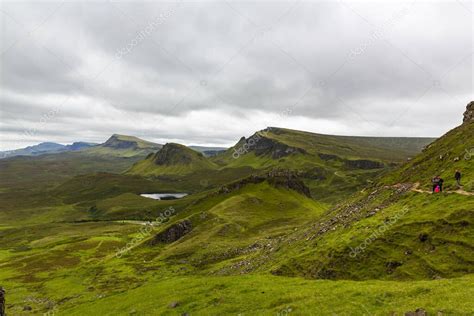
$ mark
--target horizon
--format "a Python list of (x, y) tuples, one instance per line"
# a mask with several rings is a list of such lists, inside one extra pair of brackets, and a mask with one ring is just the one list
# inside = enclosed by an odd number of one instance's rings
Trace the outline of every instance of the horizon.
[[(168, 143), (176, 143), (184, 145), (188, 147), (196, 146), (203, 147), (219, 147), (228, 149), (235, 145), (239, 141), (240, 137), (233, 143), (228, 145), (198, 144), (193, 143), (187, 144), (180, 142), (169, 140), (163, 142), (159, 142), (144, 138), (134, 135), (129, 135), (117, 133), (113, 133), (103, 141), (89, 141), (77, 140), (70, 142), (42, 141), (33, 143), (24, 147), (20, 147), (11, 149), (1, 150), (6, 152), (42, 144), (47, 143), (59, 144), (64, 146), (69, 145), (76, 143), (92, 143), (95, 145), (100, 145), (105, 143), (109, 139), (115, 135), (120, 136), (125, 136), (136, 137), (142, 140), (154, 143), (158, 145), (164, 145)], [(270, 128), (286, 129), (295, 131), (304, 132), (328, 136), (345, 137), (373, 138), (392, 138), (433, 139), (437, 139), (449, 131), (447, 131), (441, 135), (436, 137), (430, 136), (380, 136), (352, 135), (328, 134), (302, 130), (293, 129), (281, 127), (269, 126), (263, 130)], [(253, 134), (262, 130), (260, 130), (246, 136), (240, 136), (247, 138), (251, 137)]]

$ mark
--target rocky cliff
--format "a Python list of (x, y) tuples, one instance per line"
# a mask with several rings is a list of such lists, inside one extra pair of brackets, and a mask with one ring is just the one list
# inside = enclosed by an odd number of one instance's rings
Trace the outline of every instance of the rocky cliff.
[(474, 122), (474, 101), (472, 101), (467, 105), (466, 110), (464, 114), (464, 118), (463, 122), (465, 123), (469, 123)]
[(192, 224), (188, 219), (183, 221), (175, 224), (170, 227), (164, 231), (156, 235), (152, 241), (151, 240), (151, 245), (155, 245), (159, 243), (171, 243), (178, 240), (188, 233), (192, 231)]

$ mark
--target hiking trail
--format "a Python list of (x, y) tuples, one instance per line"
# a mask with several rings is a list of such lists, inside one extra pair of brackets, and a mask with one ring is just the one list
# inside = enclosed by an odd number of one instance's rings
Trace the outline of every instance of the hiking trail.
[[(451, 191), (443, 191), (442, 193), (454, 194), (458, 194), (466, 196), (474, 196), (474, 193), (470, 192), (468, 192), (462, 189), (457, 189), (459, 190)], [(420, 183), (418, 182), (416, 182), (411, 189), (411, 191), (421, 193), (429, 194), (433, 194), (433, 192), (429, 190), (423, 190), (418, 187), (420, 187)]]

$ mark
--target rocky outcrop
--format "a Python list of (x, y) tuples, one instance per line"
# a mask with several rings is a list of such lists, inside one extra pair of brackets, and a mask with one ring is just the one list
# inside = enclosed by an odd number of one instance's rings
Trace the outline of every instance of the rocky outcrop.
[(294, 172), (287, 170), (272, 170), (268, 175), (267, 179), (270, 184), (276, 187), (281, 187), (293, 190), (308, 197), (311, 197), (310, 190), (303, 182)]
[(463, 122), (466, 123), (464, 124), (474, 122), (474, 101), (472, 101), (467, 105), (466, 110), (464, 114), (464, 118)]
[(273, 159), (279, 159), (288, 156), (292, 154), (297, 153), (305, 154), (307, 152), (303, 149), (289, 146), (285, 144), (269, 138), (263, 137), (256, 142), (254, 151), (257, 156), (268, 154), (270, 154)]
[(220, 187), (220, 189), (216, 192), (219, 194), (223, 194), (232, 192), (241, 188), (248, 184), (255, 184), (260, 183), (266, 181), (270, 184), (275, 187), (281, 187), (299, 192), (299, 193), (309, 197), (311, 196), (309, 188), (299, 178), (297, 173), (289, 170), (280, 170), (276, 169), (271, 171), (265, 175), (253, 175), (238, 181)]
[(368, 160), (345, 160), (344, 163), (346, 168), (351, 169), (361, 169), (365, 170), (378, 169), (384, 168), (384, 164), (380, 162)]
[(268, 130), (264, 130), (256, 133), (252, 136), (248, 138), (242, 137), (239, 141), (233, 148), (233, 157), (236, 158), (240, 157), (240, 156), (249, 152), (254, 152), (256, 156), (268, 155), (273, 159), (279, 159), (288, 156), (292, 154), (297, 153), (305, 154), (306, 152), (303, 148), (293, 147), (278, 141), (267, 136)]
[(168, 228), (164, 231), (156, 235), (151, 242), (151, 245), (155, 245), (159, 243), (170, 243), (174, 242), (178, 240), (187, 234), (192, 231), (192, 223), (188, 219), (183, 221), (175, 224)]
[(5, 291), (1, 286), (0, 289), (0, 316), (5, 316)]

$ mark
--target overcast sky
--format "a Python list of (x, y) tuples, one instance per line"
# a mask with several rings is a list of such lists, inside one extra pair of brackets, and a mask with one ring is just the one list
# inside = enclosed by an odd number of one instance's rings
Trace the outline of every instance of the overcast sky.
[(271, 2), (201, 1), (138, 2), (112, 1), (0, 2), (1, 45), (0, 109), (1, 149), (11, 149), (46, 141), (65, 143), (76, 141), (104, 142), (112, 133), (127, 134), (162, 143), (169, 141), (206, 145), (232, 145), (242, 136), (247, 136), (268, 126), (277, 126), (329, 134), (382, 136), (439, 136), (461, 123), (466, 104), (473, 99), (473, 1), (410, 1), (406, 2), (296, 1)]

